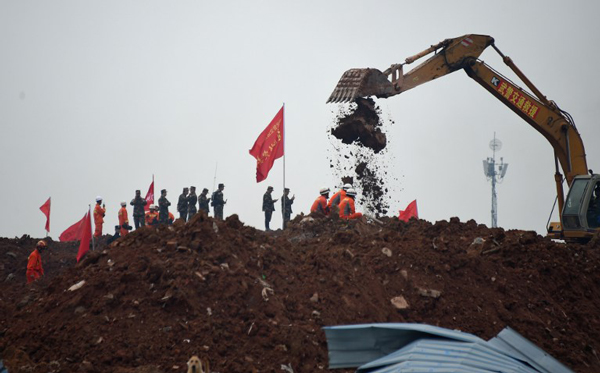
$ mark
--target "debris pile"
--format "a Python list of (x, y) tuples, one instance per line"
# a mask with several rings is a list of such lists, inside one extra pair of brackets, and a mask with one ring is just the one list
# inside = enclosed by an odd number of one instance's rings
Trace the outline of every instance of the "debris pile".
[(600, 244), (593, 242), (586, 246), (555, 243), (532, 232), (488, 228), (473, 221), (461, 222), (456, 218), (434, 223), (414, 219), (407, 223), (385, 217), (378, 224), (298, 215), (286, 230), (266, 233), (244, 225), (235, 215), (219, 222), (198, 213), (188, 224), (142, 228), (108, 246), (102, 246), (75, 265), (76, 244), (51, 243), (43, 258), (47, 277), (29, 286), (25, 285), (25, 261), (35, 243), (35, 239), (0, 239), (0, 355), (11, 373), (34, 371), (55, 372), (151, 372), (160, 373), (185, 371), (185, 362), (193, 355), (209, 358), (213, 372), (280, 372), (282, 365), (295, 372), (327, 371), (327, 347), (322, 326), (378, 322), (415, 322), (462, 330), (488, 340), (508, 325), (579, 373), (597, 372), (600, 365)]

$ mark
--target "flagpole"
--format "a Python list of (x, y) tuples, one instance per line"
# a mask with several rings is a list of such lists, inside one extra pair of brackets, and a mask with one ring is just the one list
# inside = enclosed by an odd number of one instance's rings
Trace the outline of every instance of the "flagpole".
[[(89, 204), (88, 207), (88, 215), (87, 213), (88, 219), (92, 220), (91, 219), (91, 204)], [(94, 234), (92, 234), (92, 251), (95, 251), (95, 243)], [(88, 248), (89, 250), (89, 245)], [(91, 224), (90, 225), (91, 227)]]
[(212, 190), (214, 194), (215, 188), (216, 180), (218, 164), (218, 160), (215, 165), (215, 171), (213, 181), (213, 188)]
[(282, 225), (282, 229), (285, 229), (285, 212), (286, 208), (285, 197), (285, 189), (286, 185), (285, 180), (285, 160), (286, 156), (285, 145), (286, 132), (287, 130), (285, 124), (285, 101), (283, 104), (283, 121), (282, 119), (283, 127), (283, 190), (284, 190), (282, 198), (282, 218), (283, 222)]

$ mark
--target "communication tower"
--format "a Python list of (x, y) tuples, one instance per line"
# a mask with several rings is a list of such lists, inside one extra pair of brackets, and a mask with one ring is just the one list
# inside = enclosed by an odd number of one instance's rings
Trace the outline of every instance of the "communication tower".
[(496, 164), (495, 153), (500, 150), (502, 146), (502, 142), (498, 139), (496, 139), (496, 135), (494, 131), (494, 139), (489, 144), (490, 149), (493, 151), (493, 156), (483, 161), (484, 172), (488, 180), (491, 180), (492, 188), (491, 227), (496, 229), (497, 225), (497, 203), (496, 184), (502, 182), (507, 170), (508, 164), (503, 162), (503, 157), (500, 158), (500, 163)]

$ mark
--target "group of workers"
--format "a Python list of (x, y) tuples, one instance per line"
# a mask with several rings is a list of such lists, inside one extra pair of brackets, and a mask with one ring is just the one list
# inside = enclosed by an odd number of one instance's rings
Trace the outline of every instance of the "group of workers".
[[(321, 188), (319, 196), (312, 205), (310, 211), (312, 213), (317, 212), (329, 217), (333, 213), (343, 219), (356, 219), (362, 217), (361, 213), (355, 211), (355, 201), (356, 193), (351, 184), (347, 183), (329, 199), (330, 188)], [(275, 209), (274, 204), (279, 200), (272, 198), (273, 187), (269, 186), (263, 197), (263, 204), (262, 209), (265, 216), (265, 230), (269, 232), (272, 214)], [(290, 188), (285, 188), (281, 200), (281, 206), (283, 221), (283, 228), (285, 229), (287, 224), (290, 220), (292, 212), (292, 205), (296, 196), (289, 197)]]
[(311, 207), (311, 213), (316, 212), (329, 216), (332, 214), (336, 214), (343, 219), (357, 219), (362, 217), (362, 213), (356, 212), (355, 205), (355, 200), (357, 193), (350, 183), (345, 183), (343, 187), (329, 198), (330, 189), (326, 187), (321, 189), (319, 197), (316, 199)]
[[(180, 220), (187, 221), (200, 210), (209, 213), (209, 205), (213, 207), (215, 219), (223, 220), (223, 208), (227, 201), (223, 199), (223, 191), (225, 186), (221, 183), (211, 197), (208, 197), (208, 189), (204, 188), (200, 195), (196, 195), (196, 186), (184, 187), (182, 193), (179, 197), (177, 208), (180, 216)], [(163, 189), (157, 205), (151, 204), (146, 212), (146, 207), (148, 203), (141, 195), (141, 190), (135, 190), (135, 197), (131, 200), (130, 205), (133, 206), (133, 216), (135, 229), (148, 225), (168, 224), (172, 224), (175, 219), (174, 215), (169, 210), (171, 203), (167, 198), (167, 190)], [(127, 209), (127, 203), (123, 201), (118, 212), (118, 217), (119, 225), (115, 226), (115, 234), (110, 241), (127, 234), (133, 227), (129, 225), (129, 221)], [(102, 236), (102, 231), (106, 209), (101, 196), (97, 196), (93, 214), (95, 227), (94, 234), (96, 238)]]
[[(188, 221), (199, 211), (209, 212), (209, 205), (213, 207), (214, 217), (219, 220), (223, 220), (223, 209), (226, 202), (223, 197), (224, 184), (219, 184), (217, 190), (208, 198), (208, 188), (203, 189), (200, 195), (196, 195), (196, 189), (193, 185), (189, 188), (185, 187), (179, 198), (177, 205), (180, 220)], [(355, 211), (355, 201), (356, 193), (351, 184), (345, 184), (342, 188), (329, 198), (330, 188), (321, 188), (319, 196), (314, 202), (310, 210), (327, 216), (334, 214), (343, 219), (356, 219), (362, 217), (361, 213)], [(133, 208), (133, 216), (135, 229), (148, 225), (172, 224), (175, 218), (169, 210), (171, 204), (167, 198), (167, 191), (163, 189), (157, 205), (153, 204), (149, 205), (149, 211), (145, 211), (148, 202), (141, 195), (140, 189), (135, 191), (135, 196), (130, 203)], [(47, 243), (42, 240), (37, 243), (35, 250), (29, 256), (26, 275), (27, 283), (31, 283), (41, 277), (44, 273), (40, 254), (47, 249)], [(121, 207), (118, 212), (119, 225), (115, 226), (115, 234), (108, 239), (108, 244), (120, 237), (127, 235), (133, 227), (129, 225), (129, 221), (126, 202), (121, 202)], [(262, 209), (265, 215), (265, 229), (269, 232), (272, 214), (275, 210), (275, 204), (279, 199), (272, 199), (273, 186), (269, 186), (263, 197)], [(94, 234), (96, 238), (102, 236), (102, 229), (106, 212), (102, 196), (97, 196), (93, 214), (95, 227)], [(284, 230), (291, 218), (293, 204), (296, 196), (289, 197), (290, 189), (285, 187), (280, 199)]]

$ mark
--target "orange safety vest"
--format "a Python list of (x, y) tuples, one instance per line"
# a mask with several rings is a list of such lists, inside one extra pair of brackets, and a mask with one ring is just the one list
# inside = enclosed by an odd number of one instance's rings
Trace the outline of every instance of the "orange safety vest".
[(330, 210), (327, 201), (326, 197), (324, 195), (320, 195), (314, 202), (310, 210), (311, 213), (319, 211), (320, 212), (326, 215), (329, 215)]
[(94, 216), (94, 223), (97, 225), (101, 224), (104, 222), (103, 218), (105, 215), (106, 210), (99, 204), (96, 204), (93, 214)]
[(343, 188), (341, 190), (335, 193), (329, 200), (327, 205), (331, 211), (332, 204), (333, 205), (338, 206), (346, 197), (346, 192)]
[(339, 217), (345, 219), (356, 219), (362, 217), (362, 213), (356, 213), (355, 210), (355, 203), (353, 198), (347, 197), (340, 203), (339, 208)]
[(126, 207), (123, 207), (119, 210), (118, 215), (119, 225), (121, 226), (120, 231), (121, 236), (125, 236), (129, 233), (127, 229), (123, 228), (124, 223), (125, 224), (129, 225), (128, 217), (128, 213)]
[(152, 225), (157, 223), (159, 214), (156, 212), (149, 212), (145, 214), (145, 219), (146, 225)]
[(43, 271), (41, 256), (37, 248), (30, 254), (28, 260), (27, 269), (26, 273), (27, 283), (31, 283), (39, 278), (44, 274), (44, 269)]

